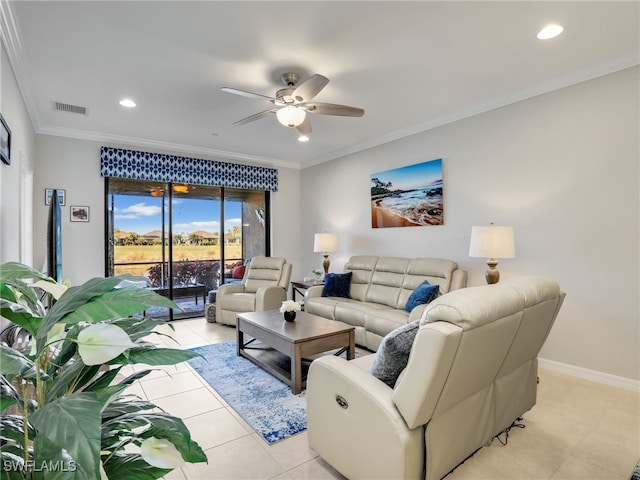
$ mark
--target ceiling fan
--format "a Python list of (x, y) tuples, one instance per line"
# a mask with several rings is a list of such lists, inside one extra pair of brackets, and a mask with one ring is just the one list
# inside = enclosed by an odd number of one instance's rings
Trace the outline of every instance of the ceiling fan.
[(222, 91), (251, 98), (263, 99), (273, 103), (275, 107), (255, 114), (235, 122), (234, 125), (242, 125), (254, 121), (275, 113), (277, 118), (282, 125), (296, 129), (303, 135), (308, 135), (312, 130), (307, 113), (327, 115), (360, 117), (365, 113), (362, 108), (326, 103), (312, 102), (313, 98), (328, 84), (329, 79), (317, 73), (297, 86), (300, 76), (295, 73), (286, 73), (282, 75), (282, 79), (286, 86), (276, 92), (275, 97), (271, 97), (228, 87), (221, 88)]

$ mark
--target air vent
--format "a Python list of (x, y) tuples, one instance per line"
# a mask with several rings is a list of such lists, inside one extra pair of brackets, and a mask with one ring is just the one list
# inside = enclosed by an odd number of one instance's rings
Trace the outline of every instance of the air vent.
[(53, 106), (54, 111), (58, 111), (71, 113), (83, 115), (87, 115), (87, 108), (85, 107), (58, 102), (54, 101)]

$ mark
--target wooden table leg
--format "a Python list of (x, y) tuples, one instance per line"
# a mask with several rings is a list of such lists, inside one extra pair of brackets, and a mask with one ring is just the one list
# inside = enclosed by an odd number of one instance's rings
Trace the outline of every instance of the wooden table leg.
[(355, 334), (354, 330), (351, 330), (349, 334), (349, 345), (347, 353), (347, 360), (351, 360), (355, 358)]
[(241, 321), (237, 320), (238, 324), (236, 327), (236, 340), (237, 346), (236, 350), (237, 352), (237, 356), (241, 356), (241, 350), (243, 347), (243, 343), (244, 335), (240, 328), (239, 324), (240, 322)]
[(301, 393), (302, 389), (302, 359), (300, 347), (296, 344), (291, 360), (291, 387), (294, 395)]

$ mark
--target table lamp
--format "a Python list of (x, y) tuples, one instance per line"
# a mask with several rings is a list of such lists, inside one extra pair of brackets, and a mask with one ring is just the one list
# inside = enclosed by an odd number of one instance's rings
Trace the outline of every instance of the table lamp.
[(329, 253), (337, 250), (337, 235), (332, 233), (316, 233), (314, 237), (314, 252), (319, 252), (323, 253), (324, 259), (323, 264), (325, 276), (328, 272), (330, 263), (329, 258)]
[(470, 257), (481, 257), (488, 258), (487, 263), (489, 267), (485, 273), (485, 277), (488, 284), (494, 284), (499, 282), (499, 272), (496, 267), (499, 262), (495, 259), (508, 258), (515, 258), (515, 253), (514, 234), (513, 227), (507, 226), (497, 226), (492, 223), (488, 226), (472, 226), (469, 254)]

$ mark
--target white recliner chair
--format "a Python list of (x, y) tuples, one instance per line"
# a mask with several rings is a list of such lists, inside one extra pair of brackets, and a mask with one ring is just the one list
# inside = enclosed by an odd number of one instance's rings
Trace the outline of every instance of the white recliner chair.
[(565, 296), (554, 281), (536, 276), (503, 281), (498, 284), (455, 290), (440, 297), (428, 305), (419, 323), (406, 366), (392, 388), (370, 373), (375, 354), (348, 361), (331, 355), (312, 361), (307, 382), (308, 430), (309, 445), (321, 457), (350, 480), (365, 479), (414, 479), (439, 480), (535, 405), (537, 388), (537, 356), (552, 326)]
[(284, 300), (286, 300), (292, 267), (284, 258), (270, 257), (254, 257), (246, 268), (241, 284), (224, 284), (218, 288), (216, 299), (216, 322), (236, 326), (236, 313), (269, 310), (279, 308)]

